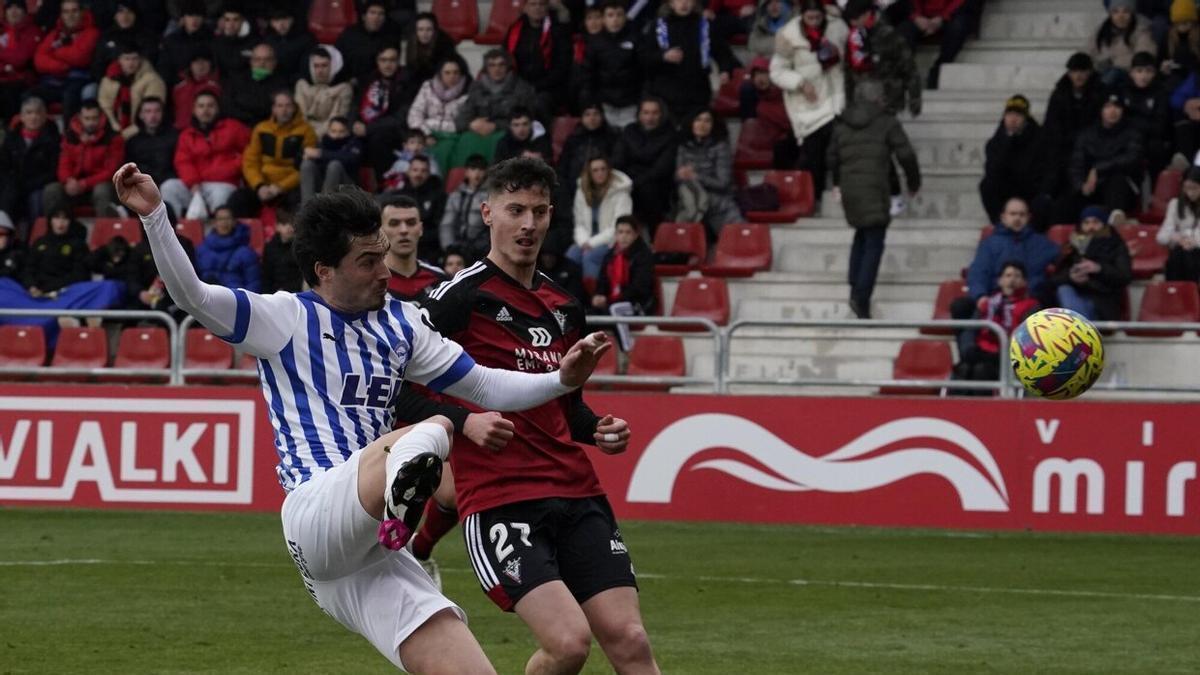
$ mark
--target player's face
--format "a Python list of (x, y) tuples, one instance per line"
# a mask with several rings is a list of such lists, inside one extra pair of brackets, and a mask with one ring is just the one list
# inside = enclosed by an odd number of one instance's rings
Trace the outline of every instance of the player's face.
[(423, 226), (419, 211), (414, 208), (403, 208), (388, 206), (383, 209), (382, 215), (382, 231), (388, 242), (390, 251), (403, 259), (414, 255), (419, 241), (423, 233)]
[(489, 197), (482, 207), (482, 213), (485, 224), (491, 229), (491, 247), (500, 260), (516, 267), (528, 267), (536, 264), (539, 248), (549, 226), (552, 210), (549, 192), (538, 188), (530, 188), (514, 192), (503, 191)]
[[(448, 275), (452, 276), (466, 267), (465, 260), (461, 255), (455, 254), (451, 254), (446, 257), (444, 264), (444, 272)], [(0, 230), (0, 236), (3, 236), (6, 230)]]
[(387, 251), (387, 240), (381, 231), (373, 234), (352, 239), (350, 250), (339, 262), (335, 268), (323, 267), (319, 263), (317, 268), (322, 288), (328, 287), (331, 301), (340, 309), (350, 312), (373, 311), (380, 309), (384, 306), (390, 272), (384, 262), (384, 257)]

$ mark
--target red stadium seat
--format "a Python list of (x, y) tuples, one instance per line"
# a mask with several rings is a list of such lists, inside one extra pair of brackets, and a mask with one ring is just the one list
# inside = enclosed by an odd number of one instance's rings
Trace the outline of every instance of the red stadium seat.
[[(617, 350), (614, 348), (606, 351), (601, 357), (593, 371), (593, 375), (613, 375), (617, 373), (618, 360), (617, 355)], [(610, 386), (596, 383), (589, 379), (585, 384), (585, 389), (593, 390), (604, 389), (608, 389)]]
[(28, 244), (31, 244), (35, 242), (43, 236), (48, 233), (48, 222), (46, 217), (42, 216), (35, 219), (31, 227), (30, 231)]
[(769, 226), (761, 223), (733, 223), (723, 227), (718, 238), (712, 263), (701, 267), (702, 273), (708, 276), (719, 276), (740, 277), (751, 276), (756, 272), (769, 270), (772, 263), (772, 244)]
[(655, 274), (662, 276), (676, 276), (686, 274), (705, 262), (707, 255), (707, 237), (704, 224), (695, 222), (687, 223), (661, 223), (656, 231), (652, 248), (657, 253), (688, 253), (688, 262), (681, 264), (655, 264)]
[(524, 0), (493, 0), (486, 30), (474, 37), (474, 43), (488, 45), (501, 44), (509, 28), (520, 16), (524, 4)]
[(1049, 227), (1046, 233), (1047, 238), (1057, 245), (1062, 246), (1069, 244), (1071, 235), (1075, 232), (1076, 228), (1073, 224), (1060, 224)]
[(556, 166), (565, 143), (577, 127), (579, 123), (579, 118), (570, 116), (563, 115), (555, 118), (552, 125), (551, 136), (553, 152), (553, 162)]
[[(79, 327), (61, 328), (57, 341), (54, 354), (51, 361), (51, 368), (105, 368), (108, 362), (108, 342), (106, 332), (102, 329)], [(57, 380), (90, 380), (88, 375), (61, 375), (51, 378)]]
[[(43, 329), (39, 326), (5, 325), (0, 327), (0, 367), (40, 367), (45, 365), (47, 353)], [(18, 379), (32, 379), (33, 376), (15, 376), (0, 377), (7, 380)]]
[[(184, 369), (233, 370), (234, 349), (228, 343), (218, 338), (206, 329), (196, 328), (187, 331), (185, 349)], [(189, 377), (187, 381), (191, 383), (220, 383), (229, 381), (221, 378), (209, 377)]]
[(462, 182), (465, 178), (465, 167), (456, 167), (449, 170), (446, 176), (445, 185), (445, 193), (452, 194)]
[[(1160, 282), (1151, 284), (1145, 289), (1137, 317), (1138, 322), (1200, 322), (1200, 293), (1195, 282)], [(1183, 331), (1130, 329), (1125, 332), (1132, 336), (1142, 336), (1177, 337), (1183, 334)]]
[[(632, 376), (652, 376), (665, 377), (686, 375), (686, 360), (683, 342), (680, 338), (672, 336), (650, 335), (638, 336), (629, 356), (629, 362), (626, 374)], [(671, 385), (657, 384), (628, 383), (619, 385), (619, 389), (648, 391), (667, 391)]]
[(774, 170), (766, 172), (763, 182), (775, 186), (779, 193), (780, 207), (775, 211), (751, 211), (744, 214), (747, 219), (754, 222), (785, 223), (795, 222), (798, 218), (812, 216), (816, 203), (811, 175), (808, 171), (788, 170)]
[[(958, 298), (968, 296), (968, 285), (961, 279), (953, 279), (942, 282), (939, 286), (935, 302), (933, 313), (931, 318), (935, 320), (947, 320), (952, 318), (950, 311), (951, 303)], [(950, 335), (954, 333), (953, 329), (926, 327), (920, 329), (920, 333), (928, 335)]]
[(735, 68), (727, 82), (719, 87), (715, 95), (712, 106), (714, 113), (723, 117), (736, 117), (739, 113), (740, 105), (739, 90), (742, 84), (748, 77), (748, 71), (743, 68)]
[(313, 0), (309, 8), (308, 17), (308, 27), (320, 44), (333, 44), (345, 28), (354, 25), (357, 21), (357, 15), (354, 0)]
[(473, 40), (479, 29), (479, 20), (477, 2), (473, 0), (432, 0), (432, 11), (436, 16), (439, 27), (457, 42)]
[(1160, 173), (1155, 184), (1149, 208), (1137, 216), (1140, 222), (1150, 224), (1160, 224), (1165, 216), (1168, 203), (1179, 194), (1183, 178), (1183, 172), (1167, 169)]
[(369, 166), (361, 166), (357, 177), (359, 186), (369, 193), (374, 193), (378, 191), (378, 187), (374, 170)]
[[(709, 319), (718, 325), (726, 325), (730, 317), (730, 301), (725, 279), (704, 277), (689, 277), (680, 280), (671, 312), (672, 317), (696, 317)], [(706, 330), (700, 326), (671, 326), (672, 330), (691, 332), (696, 332)]]
[(981, 228), (979, 241), (982, 241), (993, 235), (995, 231), (995, 226), (992, 224), (986, 224)]
[(250, 234), (250, 246), (261, 258), (265, 243), (265, 234), (263, 224), (260, 219), (252, 218), (238, 219), (249, 227)]
[(774, 144), (783, 138), (783, 134), (776, 127), (756, 118), (750, 118), (742, 122), (734, 155), (734, 168), (739, 169), (767, 169), (771, 168), (774, 156)]
[(142, 240), (142, 228), (139, 219), (135, 218), (124, 219), (118, 218), (97, 218), (94, 222), (89, 243), (89, 247), (94, 250), (105, 245), (113, 238), (118, 235), (124, 237), (131, 246), (136, 246)]
[(176, 229), (177, 233), (185, 238), (190, 240), (195, 246), (199, 246), (203, 240), (204, 236), (204, 224), (202, 220), (194, 219), (182, 219), (177, 222)]
[[(126, 328), (121, 332), (113, 365), (114, 368), (157, 368), (165, 370), (170, 367), (171, 353), (167, 328), (160, 327), (145, 327), (143, 328)], [(169, 375), (165, 372), (160, 376), (104, 376), (103, 381), (148, 382), (165, 381)]]
[[(908, 340), (903, 343), (893, 366), (892, 380), (938, 380), (949, 379), (953, 368), (953, 361), (949, 342), (928, 340)], [(913, 388), (885, 387), (880, 390), (880, 394), (893, 395), (937, 395), (940, 391), (935, 388)]]
[(1149, 279), (1164, 269), (1169, 253), (1168, 249), (1157, 242), (1157, 235), (1159, 226), (1130, 224), (1119, 227), (1118, 231), (1128, 246), (1132, 260), (1132, 268), (1134, 277), (1138, 279)]

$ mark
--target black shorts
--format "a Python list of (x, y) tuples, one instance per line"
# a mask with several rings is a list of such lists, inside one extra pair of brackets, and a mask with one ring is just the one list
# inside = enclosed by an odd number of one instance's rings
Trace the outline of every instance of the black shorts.
[(604, 496), (583, 498), (549, 498), (513, 503), (472, 514), (463, 521), (463, 532), (472, 565), (484, 591), (502, 609), (509, 612), (523, 596), (541, 584), (561, 579), (580, 604), (604, 590), (617, 587), (637, 587), (631, 560), (608, 501)]

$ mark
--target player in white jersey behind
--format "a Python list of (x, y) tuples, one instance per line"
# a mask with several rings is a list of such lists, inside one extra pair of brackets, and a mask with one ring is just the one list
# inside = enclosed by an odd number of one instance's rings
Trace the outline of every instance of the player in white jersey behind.
[(125, 164), (113, 177), (120, 201), (141, 216), (158, 269), (175, 302), (216, 334), (257, 358), (280, 459), (278, 478), (288, 494), (281, 512), (285, 540), (306, 587), (319, 606), (346, 627), (364, 636), (392, 663), (411, 672), (468, 674), (495, 672), (466, 624), (463, 611), (439, 593), (418, 563), (402, 548), (415, 528), (427, 500), (440, 479), (441, 466), (449, 451), (452, 423), (444, 416), (391, 432), (393, 398), (405, 378), (494, 410), (524, 410), (561, 396), (582, 385), (609, 344), (601, 333), (582, 340), (563, 358), (558, 372), (533, 375), (480, 367), (455, 343), (440, 336), (413, 305), (387, 297), (386, 237), (381, 236), (379, 210), (372, 198), (359, 190), (316, 196), (298, 213), (295, 254), (311, 291), (264, 295), (202, 283), (197, 276), (167, 220), (158, 187), (133, 164)]

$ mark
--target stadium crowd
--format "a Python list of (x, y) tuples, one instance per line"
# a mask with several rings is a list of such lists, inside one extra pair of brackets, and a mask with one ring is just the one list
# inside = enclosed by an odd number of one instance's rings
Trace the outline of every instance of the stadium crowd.
[[(147, 2), (143, 0), (6, 0), (0, 30), (0, 115), (5, 121), (0, 170), (0, 307), (170, 307), (136, 237), (103, 241), (92, 251), (78, 218), (124, 217), (108, 179), (127, 160), (155, 177), (205, 280), (265, 290), (298, 287), (288, 256), (290, 215), (315, 194), (352, 183), (386, 198), (406, 194), (420, 206), (419, 258), (454, 271), (486, 255), (489, 240), (479, 212), (482, 179), (493, 162), (516, 156), (540, 157), (556, 168), (560, 182), (554, 221), (543, 245), (545, 269), (597, 313), (628, 300), (640, 311), (654, 311), (654, 264), (679, 261), (647, 248), (661, 222), (701, 222), (711, 244), (725, 226), (779, 205), (774, 186), (745, 185), (724, 120), (736, 117), (766, 138), (771, 168), (808, 170), (817, 201), (832, 187), (851, 205), (891, 201), (884, 209), (846, 210), (856, 234), (851, 259), (852, 308), (866, 318), (888, 224), (920, 186), (920, 173), (896, 115), (921, 113), (923, 88), (937, 88), (942, 64), (952, 62), (981, 19), (983, 0), (709, 0), (528, 1), (475, 74), (432, 12), (418, 12), (412, 0), (356, 2), (357, 22), (321, 44), (299, 4), (256, 0)], [(1200, 30), (1193, 0), (1108, 0), (1108, 15), (1082, 51), (1071, 56), (1039, 125), (1025, 96), (1013, 94), (989, 143), (980, 197), (997, 233), (983, 242), (969, 272), (970, 293), (955, 315), (974, 316), (1014, 261), (1040, 303), (1071, 306), (1095, 318), (1115, 318), (1113, 299), (1130, 283), (1130, 252), (1114, 228), (1139, 213), (1162, 172), (1188, 173), (1178, 196), (1169, 203), (1157, 240), (1170, 249), (1167, 280), (1200, 279), (1200, 171), (1191, 168), (1200, 148)], [(913, 49), (928, 42), (941, 45), (932, 69), (919, 74)], [(1064, 246), (1052, 245), (1042, 234), (1057, 222), (1079, 224)]]

